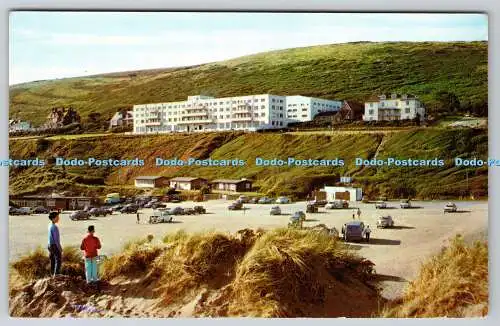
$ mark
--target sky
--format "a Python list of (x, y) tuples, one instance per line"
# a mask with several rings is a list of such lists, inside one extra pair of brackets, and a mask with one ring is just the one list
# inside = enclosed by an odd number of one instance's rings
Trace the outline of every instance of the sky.
[(9, 85), (31, 81), (81, 76), (112, 72), (171, 67), (200, 64), (228, 59), (255, 53), (287, 48), (361, 41), (465, 41), (488, 40), (488, 20), (485, 14), (410, 14), (332, 13), (246, 13), (100, 12), (11, 12), (9, 34)]

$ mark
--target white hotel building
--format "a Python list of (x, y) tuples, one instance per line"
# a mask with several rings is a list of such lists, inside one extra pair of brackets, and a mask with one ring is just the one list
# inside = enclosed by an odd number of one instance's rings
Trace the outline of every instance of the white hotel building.
[(369, 101), (365, 103), (365, 113), (363, 116), (363, 121), (383, 121), (413, 119), (417, 117), (417, 113), (420, 117), (420, 120), (424, 120), (425, 116), (425, 109), (420, 101), (416, 96), (392, 94), (390, 96), (384, 95), (379, 96), (377, 101)]
[(342, 102), (298, 96), (282, 96), (267, 94), (234, 97), (216, 98), (203, 95), (188, 96), (187, 101), (134, 105), (133, 109), (134, 129), (134, 134), (205, 131), (242, 130), (254, 131), (260, 129), (285, 128), (289, 122), (311, 120), (317, 113), (325, 111), (336, 111), (340, 109)]

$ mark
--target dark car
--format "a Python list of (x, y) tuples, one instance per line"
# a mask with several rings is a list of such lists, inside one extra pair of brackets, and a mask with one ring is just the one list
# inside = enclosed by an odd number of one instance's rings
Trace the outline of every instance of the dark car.
[(39, 207), (36, 207), (32, 209), (32, 213), (37, 214), (48, 214), (50, 212), (49, 209), (46, 208), (42, 206), (37, 206)]
[(80, 211), (76, 211), (72, 213), (69, 217), (70, 219), (74, 221), (75, 220), (87, 220), (90, 218), (90, 214), (87, 212), (82, 210)]
[(344, 224), (341, 231), (343, 239), (346, 241), (361, 241), (365, 239), (368, 243), (369, 239), (370, 232), (369, 226), (364, 224), (364, 222), (360, 221), (351, 221)]
[(183, 215), (195, 215), (196, 213), (196, 211), (192, 208), (186, 208), (184, 209), (183, 210)]
[(96, 207), (91, 209), (88, 212), (90, 215), (95, 217), (104, 216), (104, 217), (111, 213), (105, 208), (98, 208)]
[(311, 204), (317, 207), (323, 207), (329, 202), (326, 200), (315, 200), (311, 202)]
[(238, 201), (233, 202), (230, 206), (229, 204), (228, 208), (230, 210), (240, 210), (244, 207), (243, 206), (242, 202)]
[(131, 204), (129, 204), (125, 206), (119, 211), (122, 213), (137, 213), (139, 207), (137, 205)]
[(151, 208), (155, 209), (162, 208), (166, 208), (167, 206), (167, 205), (160, 202), (154, 202), (153, 204), (152, 202)]
[(122, 210), (124, 206), (122, 205), (116, 205), (110, 208), (112, 209), (110, 210), (115, 211), (120, 211)]
[(206, 213), (206, 209), (202, 206), (194, 206), (194, 208), (193, 208), (196, 213), (199, 214), (204, 214)]
[(257, 204), (259, 200), (259, 197), (252, 197), (249, 201), (249, 203), (253, 204)]
[(306, 213), (318, 213), (318, 206), (317, 206), (313, 204), (308, 204), (306, 208)]

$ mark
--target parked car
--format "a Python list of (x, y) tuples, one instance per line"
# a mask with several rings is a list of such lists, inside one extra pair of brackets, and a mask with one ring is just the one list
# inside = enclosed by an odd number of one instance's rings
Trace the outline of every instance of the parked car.
[(152, 224), (163, 223), (169, 223), (173, 221), (173, 216), (169, 214), (167, 210), (161, 209), (159, 210), (154, 210), (152, 214), (149, 218), (148, 223)]
[(375, 208), (378, 209), (383, 209), (387, 208), (387, 203), (384, 201), (377, 201), (375, 204)]
[(194, 208), (193, 208), (196, 213), (199, 214), (204, 214), (206, 213), (206, 209), (202, 206), (194, 206)]
[(26, 215), (21, 212), (19, 208), (11, 207), (10, 205), (9, 210), (9, 215)]
[(34, 208), (30, 211), (34, 214), (47, 214), (51, 211), (50, 210), (42, 206), (39, 206)]
[(252, 197), (251, 199), (250, 197), (249, 203), (253, 204), (257, 204), (259, 200), (259, 198), (257, 197)]
[(327, 203), (325, 206), (326, 209), (337, 209), (348, 208), (348, 202), (343, 200), (335, 200)]
[(107, 209), (101, 208), (93, 208), (88, 211), (88, 213), (92, 216), (96, 217), (103, 216), (107, 216), (109, 213)]
[(377, 218), (377, 220), (376, 224), (377, 228), (382, 228), (393, 227), (394, 225), (394, 221), (392, 217), (388, 215), (386, 216), (381, 216)]
[(371, 232), (368, 225), (366, 225), (361, 221), (355, 220), (344, 224), (341, 231), (343, 240), (347, 242), (350, 241), (360, 241), (364, 240), (369, 241), (369, 236)]
[(242, 202), (243, 203), (247, 203), (249, 202), (249, 198), (247, 196), (243, 195), (239, 196), (238, 200)]
[(69, 216), (71, 220), (87, 220), (90, 218), (90, 214), (87, 212), (82, 210), (80, 211), (76, 211), (74, 212)]
[(178, 207), (174, 207), (167, 210), (168, 214), (173, 215), (183, 215), (184, 213), (184, 209), (182, 207), (176, 206)]
[(243, 204), (241, 202), (237, 201), (234, 202), (230, 205), (228, 207), (229, 210), (241, 210), (243, 208)]
[(133, 204), (127, 204), (119, 211), (122, 213), (137, 213), (137, 212), (139, 208), (137, 205)]
[(124, 207), (123, 205), (114, 205), (116, 206), (112, 206), (111, 209), (113, 212), (117, 211), (121, 211)]
[(270, 215), (281, 215), (281, 210), (279, 206), (273, 206), (270, 210)]
[(184, 208), (183, 211), (183, 215), (195, 215), (196, 213), (196, 211), (192, 208)]
[(444, 206), (444, 213), (449, 212), (455, 212), (457, 211), (457, 207), (456, 204), (450, 202), (448, 203)]
[(329, 202), (326, 200), (315, 200), (311, 202), (311, 204), (317, 207), (323, 207)]
[(307, 205), (306, 209), (306, 213), (317, 213), (318, 211), (318, 206), (315, 205), (310, 203), (310, 204)]
[(31, 207), (21, 207), (17, 209), (18, 215), (30, 215), (32, 211)]
[(386, 196), (382, 196), (378, 198), (378, 201), (384, 201), (384, 202), (388, 201), (388, 198)]
[(166, 208), (167, 206), (167, 205), (160, 202), (154, 202), (153, 204), (152, 202), (151, 208), (156, 209), (162, 208)]
[(404, 199), (400, 201), (400, 206), (402, 209), (406, 209), (411, 208), (411, 203), (409, 199)]
[(290, 203), (290, 200), (286, 197), (285, 197), (281, 196), (283, 197), (278, 197), (275, 202), (275, 203), (280, 204), (286, 204)]
[(302, 211), (296, 211), (290, 218), (290, 223), (289, 221), (288, 227), (297, 228), (302, 228), (303, 222), (305, 221), (306, 217), (305, 213)]
[(261, 197), (258, 201), (259, 204), (269, 204), (273, 202), (273, 200), (271, 198), (267, 197)]

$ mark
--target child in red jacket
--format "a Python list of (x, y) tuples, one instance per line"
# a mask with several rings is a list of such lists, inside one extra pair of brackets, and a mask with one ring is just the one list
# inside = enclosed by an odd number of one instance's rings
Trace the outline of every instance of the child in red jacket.
[(80, 249), (84, 251), (85, 261), (85, 265), (86, 279), (88, 284), (98, 281), (97, 260), (98, 253), (98, 249), (101, 249), (101, 244), (99, 238), (94, 236), (95, 229), (93, 225), (88, 226), (88, 233), (81, 243)]

